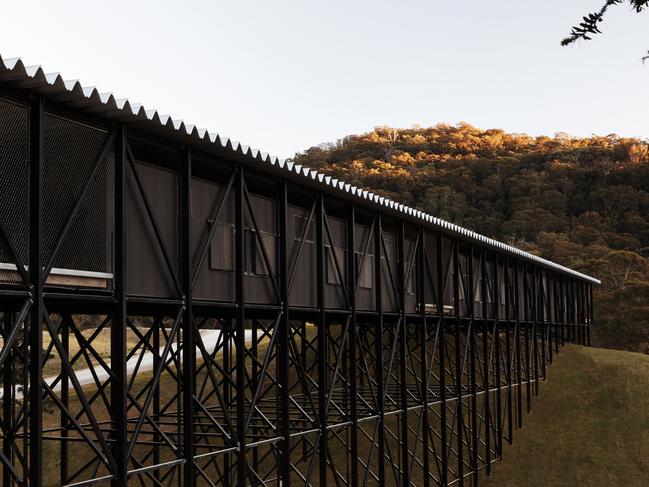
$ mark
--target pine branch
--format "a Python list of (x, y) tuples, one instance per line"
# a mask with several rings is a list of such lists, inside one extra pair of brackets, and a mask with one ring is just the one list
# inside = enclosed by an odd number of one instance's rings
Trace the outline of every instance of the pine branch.
[[(573, 26), (570, 35), (561, 41), (561, 46), (567, 46), (581, 39), (586, 40), (591, 40), (591, 36), (597, 34), (601, 34), (600, 26), (609, 8), (615, 6), (625, 3), (625, 0), (607, 0), (606, 2), (598, 12), (591, 13), (584, 17), (582, 22), (577, 26)], [(639, 13), (649, 6), (649, 0), (628, 0), (635, 13)]]

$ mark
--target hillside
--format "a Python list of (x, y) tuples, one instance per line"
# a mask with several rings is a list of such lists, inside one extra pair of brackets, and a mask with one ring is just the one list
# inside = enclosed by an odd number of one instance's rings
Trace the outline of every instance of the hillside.
[(543, 487), (550, 486), (554, 487), (646, 486), (649, 475), (649, 357), (636, 353), (572, 346), (568, 345), (558, 356), (548, 371), (548, 380), (541, 385), (541, 395), (534, 401), (532, 414), (526, 416), (523, 430), (518, 431), (513, 445), (504, 447), (502, 462), (493, 465), (492, 477), (483, 476), (481, 484), (486, 487)]
[(649, 168), (649, 145), (643, 141), (614, 136), (579, 138), (558, 134), (553, 137), (534, 137), (495, 130), (482, 130), (465, 124), (455, 126), (441, 125), (430, 128), (396, 129), (381, 127), (367, 134), (349, 136), (335, 143), (313, 147), (295, 156), (296, 162), (317, 169), (511, 244), (600, 278), (604, 284), (596, 290), (596, 327), (593, 331), (594, 345), (649, 353)]

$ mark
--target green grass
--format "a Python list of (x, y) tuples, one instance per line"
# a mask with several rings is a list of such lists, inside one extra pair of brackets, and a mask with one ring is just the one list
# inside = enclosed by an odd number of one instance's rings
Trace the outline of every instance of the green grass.
[(488, 487), (503, 486), (511, 487), (558, 486), (649, 486), (649, 356), (636, 353), (581, 347), (571, 345), (564, 348), (548, 370), (548, 381), (541, 384), (541, 396), (534, 401), (532, 414), (524, 416), (524, 429), (515, 432), (514, 444), (503, 449), (504, 462), (493, 465), (492, 478), (483, 477), (483, 485)]

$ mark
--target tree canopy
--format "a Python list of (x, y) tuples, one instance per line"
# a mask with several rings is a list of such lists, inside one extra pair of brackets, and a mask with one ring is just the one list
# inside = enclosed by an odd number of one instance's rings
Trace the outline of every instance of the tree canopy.
[(601, 278), (604, 284), (597, 291), (595, 344), (649, 352), (649, 145), (642, 140), (611, 135), (576, 138), (560, 133), (552, 137), (509, 133), (496, 129), (483, 130), (466, 124), (406, 129), (379, 127), (366, 134), (349, 136), (335, 143), (313, 147), (295, 156), (296, 162), (462, 225), (549, 259)]

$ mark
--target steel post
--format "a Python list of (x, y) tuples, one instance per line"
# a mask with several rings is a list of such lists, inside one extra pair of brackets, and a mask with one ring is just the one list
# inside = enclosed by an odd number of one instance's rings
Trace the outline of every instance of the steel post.
[[(436, 264), (437, 272), (435, 276), (437, 280), (436, 291), (437, 289), (436, 299), (438, 320), (437, 324), (439, 340), (440, 412), (441, 460), (440, 485), (444, 487), (448, 485), (449, 459), (449, 442), (447, 432), (447, 399), (446, 394), (447, 390), (446, 381), (447, 376), (446, 367), (446, 333), (444, 317), (444, 307), (445, 289), (451, 268), (445, 270), (443, 255), (443, 239), (441, 233), (436, 233)], [(423, 303), (423, 314), (426, 314), (425, 307), (425, 303)]]
[(245, 399), (245, 334), (246, 306), (244, 273), (245, 245), (244, 235), (245, 228), (244, 205), (245, 175), (243, 165), (239, 164), (236, 181), (235, 204), (235, 247), (235, 285), (236, 307), (236, 321), (234, 333), (236, 369), (236, 434), (237, 442), (236, 473), (238, 487), (247, 487), (246, 462)]
[(126, 131), (125, 126), (120, 126), (115, 141), (114, 156), (114, 188), (115, 222), (113, 284), (114, 301), (111, 328), (111, 368), (112, 376), (111, 385), (112, 455), (115, 462), (114, 469), (113, 487), (121, 487), (127, 485), (128, 460), (126, 456), (127, 448), (127, 399), (126, 356), (126, 321), (127, 317), (126, 274), (126, 236), (125, 231), (127, 178)]
[(183, 308), (182, 323), (183, 358), (182, 363), (183, 368), (182, 372), (183, 382), (182, 394), (183, 420), (183, 454), (185, 462), (183, 472), (184, 487), (189, 487), (196, 484), (196, 478), (194, 460), (195, 451), (194, 428), (194, 409), (196, 362), (196, 348), (194, 342), (193, 304), (192, 281), (193, 271), (191, 237), (192, 230), (191, 226), (192, 218), (191, 212), (192, 206), (192, 156), (191, 149), (187, 147), (180, 152), (179, 171), (179, 197), (181, 222), (180, 227), (180, 247), (181, 252), (180, 267)]
[(41, 96), (35, 96), (30, 107), (30, 162), (29, 189), (30, 199), (29, 210), (30, 220), (29, 225), (30, 239), (29, 256), (29, 281), (30, 293), (32, 301), (29, 340), (30, 345), (29, 364), (29, 406), (30, 410), (29, 423), (29, 463), (30, 485), (38, 487), (42, 484), (43, 467), (42, 408), (43, 402), (41, 385), (43, 362), (42, 350), (43, 346), (42, 326), (44, 309), (43, 299), (42, 266), (42, 251), (43, 233), (42, 226), (43, 196), (42, 192), (43, 180), (43, 129), (44, 101)]

